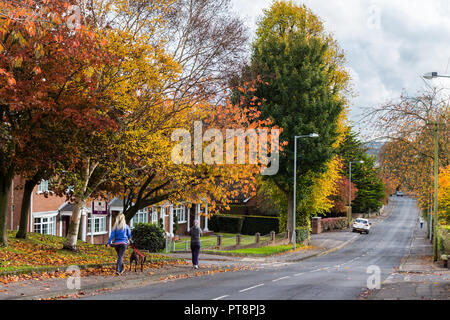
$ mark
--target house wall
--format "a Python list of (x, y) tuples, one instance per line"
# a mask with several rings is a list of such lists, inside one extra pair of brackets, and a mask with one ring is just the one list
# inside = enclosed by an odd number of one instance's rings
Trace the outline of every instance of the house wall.
[[(62, 216), (58, 210), (62, 207), (66, 201), (65, 197), (59, 197), (50, 193), (46, 196), (42, 193), (38, 193), (38, 187), (36, 186), (33, 191), (30, 206), (30, 214), (34, 214), (29, 219), (29, 232), (34, 232), (34, 215), (43, 214), (53, 212), (58, 212), (56, 219), (56, 235), (66, 237), (70, 218), (71, 217), (66, 215)], [(23, 195), (23, 187), (25, 180), (19, 176), (15, 176), (13, 183), (13, 191), (12, 189), (9, 196), (8, 213), (8, 229), (18, 229), (20, 218), (20, 211)], [(99, 235), (94, 235), (94, 244), (103, 244), (107, 243), (109, 236), (110, 230), (109, 216), (106, 219), (106, 229), (107, 233)], [(177, 235), (187, 235), (188, 221), (178, 223)], [(164, 210), (166, 215), (165, 220), (165, 232), (169, 232), (170, 214), (170, 207), (165, 205)], [(195, 218), (195, 214), (198, 209), (197, 205), (193, 205), (190, 210), (190, 217), (189, 222), (191, 228)], [(200, 216), (200, 227), (204, 230), (204, 216)], [(110, 224), (114, 224), (114, 217), (121, 211), (111, 211), (113, 219)], [(92, 237), (86, 233), (91, 230), (85, 230), (86, 237), (86, 241), (90, 243)], [(161, 209), (158, 207), (158, 224), (162, 214)], [(151, 208), (148, 209), (148, 221), (151, 222)], [(200, 211), (204, 212), (205, 209), (203, 205)], [(186, 219), (187, 221), (187, 209), (185, 206)], [(86, 229), (88, 224), (86, 220)]]

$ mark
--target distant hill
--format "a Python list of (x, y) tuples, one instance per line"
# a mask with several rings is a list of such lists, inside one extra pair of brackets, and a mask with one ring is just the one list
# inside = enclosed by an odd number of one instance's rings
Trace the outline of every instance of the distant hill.
[(363, 144), (366, 149), (368, 154), (373, 155), (378, 158), (378, 155), (381, 150), (382, 146), (386, 143), (383, 141), (374, 141), (366, 143)]

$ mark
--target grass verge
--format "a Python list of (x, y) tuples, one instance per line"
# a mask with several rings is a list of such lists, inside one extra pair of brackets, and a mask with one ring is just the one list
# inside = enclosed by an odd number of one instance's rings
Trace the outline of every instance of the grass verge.
[[(267, 246), (256, 248), (248, 248), (232, 250), (212, 250), (208, 252), (215, 253), (220, 253), (233, 255), (254, 256), (268, 256), (276, 254), (285, 253), (291, 251), (293, 251), (292, 244), (287, 245)], [(298, 248), (295, 250), (302, 250), (306, 248), (300, 245), (297, 245)]]

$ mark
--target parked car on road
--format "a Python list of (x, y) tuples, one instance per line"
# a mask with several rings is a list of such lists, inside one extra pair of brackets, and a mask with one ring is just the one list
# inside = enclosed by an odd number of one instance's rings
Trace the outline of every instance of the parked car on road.
[(402, 193), (404, 192), (398, 191), (396, 192), (396, 196), (403, 197), (404, 194)]
[(369, 234), (370, 229), (371, 227), (371, 223), (367, 220), (369, 219), (357, 218), (353, 223), (352, 227), (352, 231), (355, 232), (357, 232)]

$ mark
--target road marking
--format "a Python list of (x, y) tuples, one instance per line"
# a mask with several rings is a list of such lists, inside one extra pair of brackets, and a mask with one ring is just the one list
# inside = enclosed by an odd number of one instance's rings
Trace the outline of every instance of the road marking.
[(317, 272), (323, 270), (321, 269), (318, 269), (310, 271), (312, 273), (313, 272)]
[(305, 274), (303, 273), (298, 273), (293, 276), (299, 276)]
[(272, 280), (272, 282), (276, 282), (284, 279), (289, 278), (289, 276), (284, 276), (286, 277), (282, 277), (277, 279)]
[(213, 300), (219, 300), (223, 298), (227, 297), (230, 295), (226, 295), (212, 299)]
[(263, 283), (258, 285), (257, 285), (244, 289), (243, 289), (238, 292), (243, 292), (256, 288), (264, 285)]

